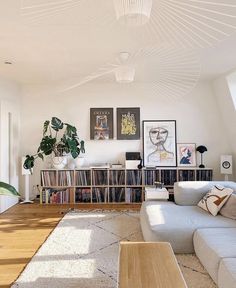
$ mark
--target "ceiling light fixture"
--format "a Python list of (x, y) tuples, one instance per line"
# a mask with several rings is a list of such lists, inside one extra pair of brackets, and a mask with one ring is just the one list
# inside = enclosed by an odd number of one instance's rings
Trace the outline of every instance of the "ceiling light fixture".
[(149, 21), (152, 7), (152, 0), (113, 0), (115, 8), (117, 20), (118, 20), (123, 24), (129, 25), (132, 26), (136, 26), (143, 25)]
[(134, 81), (135, 71), (134, 67), (131, 66), (127, 63), (130, 58), (130, 54), (127, 52), (120, 52), (119, 55), (118, 61), (119, 61), (121, 65), (115, 70), (115, 77), (117, 82), (120, 83), (130, 83)]
[(135, 71), (135, 69), (133, 67), (129, 66), (124, 66), (122, 65), (115, 70), (115, 74), (116, 80), (118, 83), (130, 83), (134, 81)]

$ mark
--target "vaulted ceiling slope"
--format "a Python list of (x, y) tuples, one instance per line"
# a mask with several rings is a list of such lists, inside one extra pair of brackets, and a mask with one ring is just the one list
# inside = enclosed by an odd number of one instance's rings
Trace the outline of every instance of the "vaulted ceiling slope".
[[(155, 69), (160, 62), (160, 49), (168, 48), (178, 55), (180, 49), (183, 49), (183, 53), (195, 53), (196, 59), (200, 58), (200, 63), (202, 67), (201, 78), (212, 79), (236, 67), (236, 58), (234, 54), (236, 46), (236, 5), (235, 0), (152, 0), (152, 9), (149, 22), (143, 26), (131, 27), (118, 22), (114, 4), (117, 0), (9, 0), (0, 2), (0, 75), (9, 77), (21, 83), (56, 83), (70, 80), (71, 83), (77, 83), (107, 63), (113, 63), (117, 55), (123, 51), (127, 51), (132, 55), (136, 55), (145, 49), (155, 49), (153, 60), (146, 62), (136, 74), (136, 81), (155, 81), (158, 74)], [(98, 77), (95, 81), (104, 81), (104, 79)], [(13, 65), (5, 64), (6, 60), (13, 63)], [(198, 67), (193, 71), (198, 75)], [(105, 81), (110, 81), (111, 77), (107, 77)]]

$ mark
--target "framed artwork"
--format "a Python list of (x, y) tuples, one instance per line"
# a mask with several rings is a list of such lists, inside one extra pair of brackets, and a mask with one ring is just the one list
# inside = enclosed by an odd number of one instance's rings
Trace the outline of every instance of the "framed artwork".
[(120, 140), (136, 140), (140, 139), (140, 108), (117, 108), (117, 139)]
[(188, 166), (192, 167), (196, 166), (196, 144), (194, 143), (178, 143), (177, 146), (177, 160), (178, 166)]
[(104, 140), (113, 139), (113, 108), (90, 108), (90, 139), (95, 140)]
[(176, 167), (177, 162), (176, 151), (176, 120), (143, 120), (143, 158), (144, 166), (149, 166), (154, 167), (152, 166), (165, 167)]

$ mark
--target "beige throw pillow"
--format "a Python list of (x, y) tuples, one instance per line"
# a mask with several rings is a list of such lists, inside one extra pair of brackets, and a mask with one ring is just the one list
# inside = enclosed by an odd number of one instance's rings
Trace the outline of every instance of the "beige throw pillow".
[(225, 188), (222, 186), (216, 185), (218, 186), (215, 186), (199, 201), (198, 206), (203, 209), (207, 211), (213, 215), (214, 216), (218, 215), (217, 214), (228, 199), (232, 193), (234, 191), (230, 188)]
[(220, 214), (225, 217), (236, 220), (236, 194), (232, 194), (229, 198), (225, 205), (224, 205), (220, 211)]

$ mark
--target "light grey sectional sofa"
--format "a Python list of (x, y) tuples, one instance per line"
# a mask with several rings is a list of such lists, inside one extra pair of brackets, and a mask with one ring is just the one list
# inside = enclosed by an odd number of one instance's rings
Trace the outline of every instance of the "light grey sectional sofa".
[(145, 241), (165, 241), (170, 242), (175, 253), (191, 253), (195, 252), (201, 262), (207, 270), (214, 281), (218, 284), (220, 288), (236, 288), (236, 221), (219, 215), (213, 216), (207, 212), (198, 207), (197, 204), (200, 200), (214, 185), (218, 184), (231, 188), (236, 191), (236, 182), (226, 182), (214, 181), (210, 182), (198, 181), (190, 181), (188, 182), (179, 182), (175, 183), (174, 188), (175, 203), (166, 201), (149, 201), (143, 202), (141, 209), (141, 225), (143, 234)]

